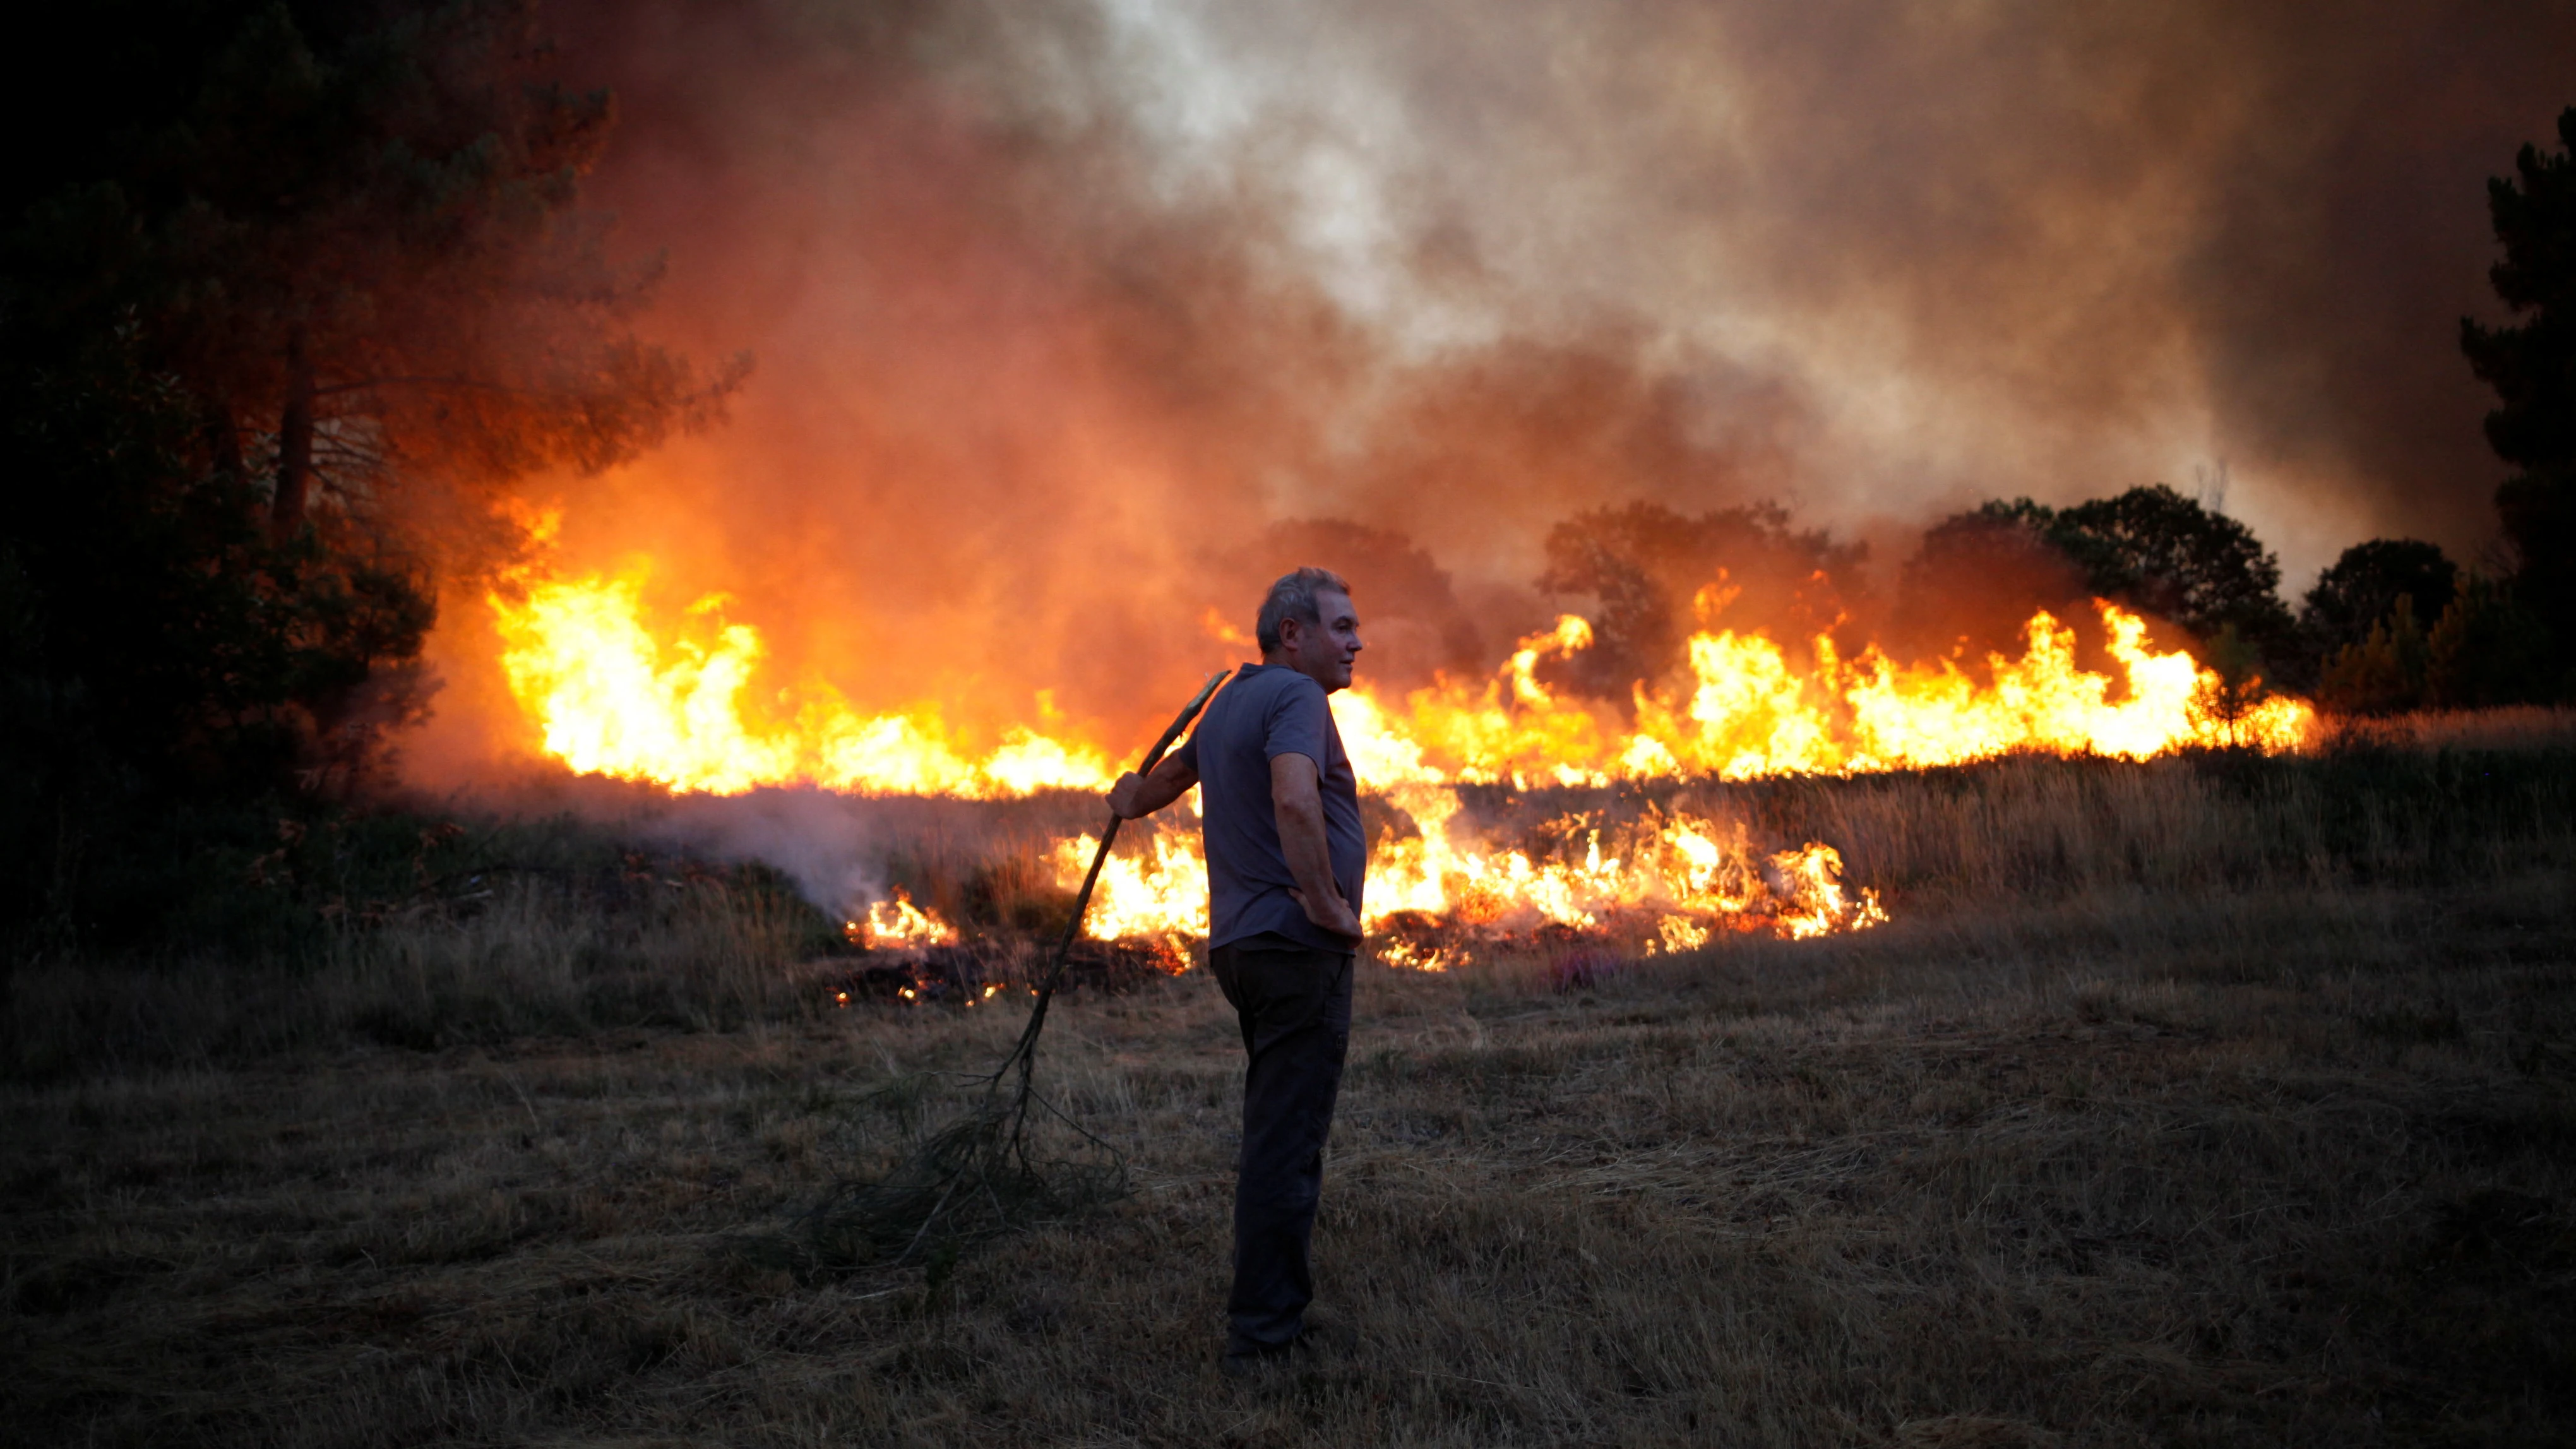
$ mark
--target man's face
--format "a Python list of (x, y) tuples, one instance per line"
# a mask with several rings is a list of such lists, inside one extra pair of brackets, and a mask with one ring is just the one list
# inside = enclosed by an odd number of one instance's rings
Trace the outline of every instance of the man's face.
[(1352, 681), (1354, 658), (1364, 646), (1359, 635), (1359, 623), (1348, 595), (1321, 589), (1314, 595), (1320, 622), (1314, 625), (1293, 617), (1281, 621), (1280, 662), (1313, 679), (1329, 693), (1348, 687)]

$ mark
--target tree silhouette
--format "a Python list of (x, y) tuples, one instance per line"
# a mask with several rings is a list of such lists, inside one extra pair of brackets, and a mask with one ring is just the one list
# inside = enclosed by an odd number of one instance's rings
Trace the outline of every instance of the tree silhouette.
[[(457, 0), (414, 8), (355, 3), (235, 4), (114, 7), (129, 28), (100, 47), (111, 76), (62, 91), (97, 108), (49, 127), (68, 142), (21, 204), (7, 237), (6, 266), (29, 304), (14, 342), (58, 354), (118, 316), (138, 319), (145, 352), (199, 402), (208, 460), (261, 479), (273, 529), (284, 536), (305, 525), (318, 489), (346, 511), (364, 512), (387, 489), (433, 481), (483, 485), (550, 464), (603, 467), (712, 412), (740, 367), (703, 378), (681, 357), (634, 337), (625, 324), (649, 298), (657, 263), (622, 271), (607, 262), (597, 221), (576, 211), (577, 183), (604, 145), (612, 112), (605, 93), (573, 94), (543, 80), (527, 0)], [(150, 76), (155, 93), (137, 95), (134, 76)]]
[(405, 523), (463, 491), (496, 487), (537, 466), (601, 467), (711, 414), (740, 368), (707, 374), (633, 334), (655, 270), (610, 265), (598, 221), (578, 211), (578, 181), (605, 141), (610, 104), (548, 83), (527, 0), (388, 5), (372, 0), (111, 0), (60, 9), (57, 43), (15, 48), (7, 98), (22, 145), (0, 192), (0, 465), (17, 489), (0, 522), (0, 937), (38, 915), (78, 932), (129, 930), (165, 908), (169, 871), (209, 849), (187, 832), (208, 821), (275, 820), (375, 762), (382, 729), (419, 709), (417, 657), (433, 613)]
[(2260, 660), (2276, 670), (2297, 654), (2293, 620), (2277, 596), (2278, 562), (2243, 525), (2159, 483), (2060, 510), (2030, 500), (1992, 501), (1935, 525), (1908, 567), (1904, 611), (1930, 618), (1963, 617), (1990, 635), (2000, 631), (2007, 616), (2037, 608), (2063, 609), (2070, 595), (2103, 597), (2182, 626), (2203, 649), (2232, 627), (2230, 653)]
[(2505, 254), (2489, 271), (2490, 282), (2517, 322), (2492, 328), (2463, 318), (2460, 344), (2476, 375), (2496, 390), (2500, 405), (2485, 418), (2485, 435), (2500, 458), (2522, 470), (2499, 487), (2496, 499), (2502, 525), (2520, 555), (2515, 595), (2551, 632), (2558, 671), (2576, 664), (2576, 106), (2557, 120), (2562, 150), (2548, 154), (2527, 143), (2516, 156), (2516, 176), (2489, 180), (2489, 208), (2495, 234)]
[(2516, 325), (2489, 328), (2469, 318), (2462, 321), (2462, 345), (2477, 376), (2496, 389), (2501, 402), (2483, 424), (2491, 446), (2503, 460), (2532, 469), (2563, 469), (2576, 460), (2576, 106), (2560, 116), (2557, 129), (2566, 150), (2550, 155), (2527, 143), (2516, 156), (2517, 177), (2489, 179), (2489, 207), (2496, 238), (2506, 253), (2488, 272), (2497, 295), (2520, 320)]
[(2245, 642), (2268, 660), (2278, 659), (2291, 648), (2292, 618), (2276, 594), (2280, 573), (2277, 560), (2242, 523), (2216, 512), (2160, 483), (2062, 510), (2050, 523), (2047, 535), (2082, 568), (2095, 592), (2180, 624), (2207, 641), (2232, 624)]
[(2031, 614), (2044, 608), (2067, 619), (2070, 607), (2094, 592), (2084, 571), (2049, 535), (2055, 512), (2026, 498), (1989, 502), (1931, 526), (1902, 572), (1893, 624), (1899, 643), (1920, 654), (1962, 652), (1974, 661), (1992, 653), (2018, 655)]
[(2412, 599), (2412, 615), (2418, 620), (2438, 620), (2450, 605), (2459, 585), (2459, 570), (2437, 545), (2422, 541), (2378, 539), (2350, 547), (2322, 573), (2303, 599), (2299, 622), (2311, 648), (2320, 659), (2366, 639), (2374, 628), (2387, 620), (2400, 599)]

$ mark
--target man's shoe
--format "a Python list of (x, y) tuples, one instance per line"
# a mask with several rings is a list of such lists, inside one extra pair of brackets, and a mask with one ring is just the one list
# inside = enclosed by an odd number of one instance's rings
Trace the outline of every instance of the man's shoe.
[(1303, 1353), (1328, 1353), (1346, 1357), (1357, 1351), (1359, 1335), (1350, 1327), (1333, 1317), (1309, 1318), (1303, 1325), (1300, 1334), (1291, 1344), (1292, 1351)]
[(1357, 1347), (1357, 1334), (1346, 1326), (1330, 1320), (1310, 1321), (1303, 1324), (1297, 1336), (1286, 1342), (1241, 1352), (1228, 1352), (1221, 1360), (1221, 1371), (1230, 1377), (1249, 1378), (1262, 1374), (1293, 1356), (1311, 1356), (1319, 1352), (1347, 1355)]
[(1280, 1365), (1290, 1351), (1287, 1345), (1277, 1349), (1239, 1353), (1227, 1353), (1220, 1359), (1220, 1371), (1229, 1378), (1248, 1380), (1264, 1376)]

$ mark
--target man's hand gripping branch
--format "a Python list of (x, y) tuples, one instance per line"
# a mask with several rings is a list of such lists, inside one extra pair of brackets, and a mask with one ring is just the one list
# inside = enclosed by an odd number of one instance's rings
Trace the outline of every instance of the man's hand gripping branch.
[(1106, 802), (1113, 813), (1124, 819), (1137, 819), (1164, 808), (1199, 782), (1199, 774), (1175, 754), (1166, 756), (1148, 776), (1131, 772), (1123, 773), (1106, 796)]

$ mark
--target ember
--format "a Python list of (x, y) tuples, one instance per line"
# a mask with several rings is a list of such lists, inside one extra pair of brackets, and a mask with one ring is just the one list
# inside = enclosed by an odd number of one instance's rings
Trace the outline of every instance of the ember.
[[(1036, 990), (1028, 978), (1034, 962), (1022, 941), (980, 941), (969, 944), (877, 946), (854, 960), (847, 957), (807, 978), (813, 987), (828, 995), (836, 1008), (847, 1008), (854, 999), (972, 1009), (1028, 996)], [(1130, 939), (1087, 941), (1068, 960), (1062, 990), (1121, 991), (1189, 969), (1192, 960), (1185, 946), (1175, 942)]]

